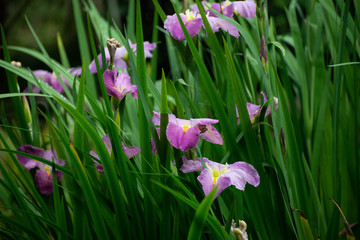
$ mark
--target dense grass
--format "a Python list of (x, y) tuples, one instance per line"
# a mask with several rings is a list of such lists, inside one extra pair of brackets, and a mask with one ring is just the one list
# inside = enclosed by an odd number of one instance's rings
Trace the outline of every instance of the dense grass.
[[(252, 19), (237, 17), (231, 19), (213, 11), (218, 17), (234, 24), (241, 37), (235, 38), (224, 32), (213, 33), (200, 3), (196, 1), (206, 29), (192, 39), (183, 24), (186, 41), (176, 41), (162, 28), (167, 14), (157, 0), (153, 0), (156, 10), (152, 41), (157, 43), (157, 48), (166, 48), (168, 55), (160, 55), (154, 50), (152, 60), (145, 61), (145, 55), (140, 1), (130, 1), (128, 20), (124, 33), (120, 31), (116, 22), (110, 23), (100, 15), (91, 0), (82, 2), (73, 0), (74, 15), (83, 65), (81, 77), (75, 77), (68, 72), (69, 62), (59, 34), (58, 43), (61, 62), (55, 61), (46, 51), (29, 18), (27, 22), (41, 51), (11, 45), (2, 31), (2, 50), (5, 56), (0, 61), (0, 67), (6, 70), (9, 92), (0, 96), (1, 100), (11, 98), (12, 113), (6, 112), (1, 104), (0, 148), (0, 239), (236, 239), (230, 228), (233, 219), (246, 221), (249, 239), (350, 239), (359, 238), (360, 190), (360, 118), (359, 97), (360, 63), (359, 28), (360, 4), (356, 1), (307, 1), (303, 7), (295, 0), (284, 6), (289, 26), (288, 32), (277, 35), (276, 24), (267, 11), (269, 2), (257, 1), (257, 15)], [(244, 161), (253, 165), (260, 175), (260, 184), (257, 188), (247, 184), (244, 192), (230, 186), (214, 200), (215, 190), (205, 196), (197, 179), (198, 173), (182, 173), (180, 169), (183, 155), (204, 157), (223, 164)], [(130, 66), (127, 71), (138, 90), (138, 99), (128, 96), (118, 104), (107, 93), (103, 77), (105, 67), (98, 64), (97, 55), (103, 53), (108, 38), (115, 38), (127, 49)], [(171, 113), (182, 119), (199, 118), (211, 118), (220, 120), (215, 126), (222, 136), (224, 145), (217, 145), (201, 140), (195, 150), (184, 153), (180, 149), (171, 148), (166, 135), (167, 115)], [(53, 194), (43, 196), (36, 187), (34, 170), (28, 171), (18, 161), (17, 154), (30, 156), (16, 150), (23, 144), (56, 150), (58, 157), (67, 163), (63, 167), (40, 157), (33, 158), (64, 173), (60, 184), (54, 184)], [(19, 68), (11, 64), (11, 51), (17, 51), (42, 61), (60, 80), (62, 75), (69, 83), (63, 95), (37, 78), (25, 65)], [(265, 105), (256, 120), (249, 119), (246, 102)], [(141, 146), (141, 153), (129, 160), (121, 148), (121, 141), (127, 146)], [(20, 92), (17, 83), (24, 80), (40, 88), (42, 93)], [(160, 138), (152, 121), (154, 110), (161, 113)], [(91, 150), (98, 154), (105, 174), (96, 172)], [(174, 11), (177, 15), (186, 10), (181, 1), (173, 1)], [(113, 152), (109, 154), (102, 139), (105, 134), (109, 134)], [(161, 58), (167, 58), (170, 68), (165, 72), (157, 61)], [(97, 74), (91, 74), (88, 67), (92, 59), (96, 59)], [(136, 56), (131, 49), (128, 39), (137, 44)], [(153, 137), (158, 154), (152, 153), (150, 141)], [(263, 102), (260, 91), (267, 93), (269, 101)], [(265, 50), (267, 58), (259, 57), (260, 50)], [(161, 34), (165, 36), (165, 42), (156, 42)], [(271, 116), (264, 116), (268, 106), (271, 110)], [(241, 120), (238, 125), (235, 106)], [(261, 49), (262, 36), (266, 47)], [(345, 228), (347, 233), (338, 234)], [(350, 223), (354, 236), (349, 230)]]

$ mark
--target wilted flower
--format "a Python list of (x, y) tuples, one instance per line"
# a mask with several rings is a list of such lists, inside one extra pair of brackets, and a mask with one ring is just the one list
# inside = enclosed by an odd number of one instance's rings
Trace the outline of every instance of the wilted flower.
[[(190, 10), (186, 10), (185, 14), (181, 13), (179, 14), (191, 38), (197, 35), (201, 29), (202, 25), (202, 19), (196, 16), (197, 15)], [(166, 21), (165, 19), (164, 26), (165, 30), (167, 30), (174, 39), (181, 41), (185, 40), (185, 36), (183, 32), (179, 21), (175, 13), (172, 16), (168, 15)]]
[(123, 72), (117, 74), (117, 70), (113, 70), (107, 69), (104, 73), (103, 75), (105, 86), (109, 96), (112, 96), (119, 99), (123, 99), (127, 93), (131, 93), (133, 97), (137, 99), (138, 98), (138, 94), (136, 85), (131, 84), (130, 77), (127, 73)]
[[(126, 46), (120, 46), (122, 47), (116, 48), (113, 61), (113, 65), (117, 68), (123, 69), (127, 69), (128, 67), (127, 63), (128, 59), (128, 53), (125, 47)], [(152, 51), (156, 48), (156, 44), (154, 43), (150, 43), (146, 40), (144, 43), (144, 50), (145, 58), (151, 58), (152, 56), (151, 51)], [(106, 66), (110, 66), (110, 55), (109, 50), (106, 46), (104, 49), (105, 56)], [(97, 73), (97, 69), (96, 67), (95, 60), (94, 60), (90, 63), (89, 68), (91, 73)], [(129, 39), (129, 43), (130, 47), (136, 55), (137, 51), (137, 45), (132, 43)], [(101, 52), (97, 57), (99, 62), (100, 68), (102, 68), (102, 57)]]
[[(253, 104), (249, 102), (246, 103), (246, 104), (250, 119), (253, 124), (254, 122), (256, 117), (259, 116), (264, 105), (259, 105)], [(269, 115), (271, 113), (271, 109), (270, 106), (268, 106), (265, 113), (265, 117)], [(268, 101), (268, 99), (266, 95), (262, 90), (261, 93), (263, 96), (264, 100), (264, 104)], [(274, 98), (275, 108), (276, 110), (278, 106), (278, 99), (275, 97), (272, 98)], [(236, 106), (236, 113), (238, 125), (240, 122), (238, 111)]]
[[(139, 154), (141, 150), (140, 147), (134, 147), (132, 146), (128, 147), (127, 148), (123, 142), (121, 144), (122, 149), (126, 155), (129, 159)], [(111, 142), (108, 134), (106, 134), (102, 139), (107, 149), (109, 154), (111, 154), (112, 150)], [(94, 160), (94, 161), (96, 164), (95, 166), (100, 173), (104, 173), (103, 167), (98, 161)], [(99, 160), (100, 159), (98, 155), (94, 151), (90, 151), (90, 154), (95, 158)]]
[[(17, 156), (18, 160), (25, 168), (29, 170), (37, 167), (35, 175), (35, 179), (37, 187), (42, 194), (51, 194), (53, 190), (53, 184), (52, 167), (48, 165), (31, 158), (23, 156), (18, 154)], [(58, 159), (54, 150), (45, 150), (41, 148), (35, 147), (31, 145), (22, 145), (16, 150), (23, 152), (45, 159), (49, 161), (54, 161), (54, 163), (61, 166), (65, 166), (65, 161)], [(63, 173), (59, 171), (56, 171), (56, 175), (57, 181), (60, 181)]]
[(236, 228), (236, 224), (234, 220), (232, 220), (231, 230), (235, 235), (238, 240), (248, 240), (248, 235), (246, 231), (247, 227), (247, 225), (245, 221), (239, 220), (239, 226), (240, 227)]
[(183, 164), (180, 170), (185, 173), (198, 171), (202, 171), (201, 172), (197, 179), (201, 184), (205, 195), (208, 195), (216, 186), (218, 187), (217, 192), (215, 196), (216, 197), (225, 189), (233, 184), (238, 190), (244, 190), (246, 183), (248, 183), (254, 186), (258, 186), (260, 182), (260, 178), (258, 173), (254, 167), (250, 164), (245, 162), (236, 162), (232, 164), (221, 164), (210, 160), (206, 158), (198, 158), (194, 161), (195, 160), (188, 160), (183, 156)]
[[(221, 136), (214, 126), (211, 125), (218, 122), (218, 120), (205, 118), (185, 120), (176, 118), (173, 114), (168, 114), (169, 119), (166, 131), (166, 135), (171, 145), (176, 148), (186, 151), (190, 149), (195, 148), (199, 140), (200, 136), (205, 140), (212, 143), (222, 145), (223, 141)], [(160, 125), (160, 113), (154, 112), (152, 120), (155, 125)]]

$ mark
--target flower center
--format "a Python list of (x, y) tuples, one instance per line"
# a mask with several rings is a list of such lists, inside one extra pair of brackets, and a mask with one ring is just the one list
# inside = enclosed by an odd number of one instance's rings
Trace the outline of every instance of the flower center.
[(182, 126), (184, 133), (190, 128), (190, 127), (188, 123), (187, 122)]
[(220, 171), (218, 167), (217, 166), (211, 167), (207, 164), (209, 163), (205, 163), (205, 164), (209, 170), (213, 178), (213, 185), (215, 185), (217, 181), (218, 178), (223, 174), (229, 171), (228, 168), (228, 164), (226, 164), (224, 168)]
[(222, 4), (221, 9), (222, 10), (226, 7), (230, 5), (231, 3), (229, 0), (225, 0), (227, 1), (223, 2), (223, 6)]
[(52, 171), (52, 167), (51, 167), (47, 165), (42, 169), (44, 170), (48, 173), (49, 177)]
[(196, 18), (195, 15), (191, 10), (187, 9), (185, 13), (185, 14), (187, 18), (187, 19), (186, 23), (190, 21), (191, 20)]
[(127, 88), (126, 90), (124, 86), (113, 86), (113, 88), (114, 88), (122, 94), (124, 95), (125, 94), (128, 92)]

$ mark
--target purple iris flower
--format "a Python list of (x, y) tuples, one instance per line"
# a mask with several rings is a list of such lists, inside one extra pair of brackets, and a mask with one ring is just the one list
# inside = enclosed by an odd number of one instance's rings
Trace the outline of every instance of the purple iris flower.
[[(35, 181), (38, 188), (41, 194), (51, 194), (53, 190), (53, 184), (52, 167), (48, 165), (31, 158), (20, 155), (17, 155), (18, 160), (25, 168), (29, 170), (34, 168), (38, 168), (35, 174)], [(54, 161), (56, 165), (65, 166), (65, 161), (58, 159), (55, 150), (45, 150), (41, 148), (35, 147), (31, 145), (22, 145), (17, 149), (18, 151), (28, 153), (33, 155), (50, 161)], [(58, 183), (61, 179), (63, 173), (59, 171), (56, 171), (56, 176)]]
[[(179, 14), (191, 38), (197, 35), (200, 31), (203, 23), (202, 24), (202, 19), (190, 10), (186, 10), (185, 14), (181, 13)], [(172, 37), (177, 40), (181, 41), (185, 40), (185, 36), (183, 32), (179, 21), (175, 13), (172, 16), (168, 15), (166, 21), (165, 19), (164, 26), (165, 30), (169, 32)]]
[[(195, 148), (199, 140), (200, 136), (205, 140), (212, 143), (222, 145), (223, 141), (220, 134), (212, 124), (218, 123), (218, 120), (205, 118), (185, 120), (176, 118), (173, 114), (168, 114), (169, 119), (166, 131), (166, 135), (171, 145), (176, 148), (186, 151), (190, 149)], [(160, 125), (160, 113), (154, 112), (152, 120), (155, 125)]]
[(258, 173), (252, 165), (248, 163), (239, 161), (232, 164), (221, 164), (210, 160), (206, 158), (198, 158), (194, 161), (183, 158), (184, 162), (180, 170), (185, 173), (198, 171), (202, 171), (201, 172), (197, 179), (201, 184), (205, 195), (207, 195), (217, 186), (219, 187), (215, 196), (216, 197), (225, 189), (233, 184), (238, 190), (244, 190), (246, 183), (248, 183), (254, 186), (258, 186), (260, 182), (260, 178)]
[[(208, 21), (213, 32), (217, 32), (221, 29), (222, 29), (226, 32), (235, 37), (239, 37), (240, 35), (238, 31), (235, 26), (225, 20), (219, 18), (212, 12), (208, 9), (210, 8), (218, 12), (219, 13), (221, 13), (221, 6), (219, 3), (215, 3), (211, 4), (205, 1), (201, 1), (202, 5), (204, 8)], [(234, 12), (230, 12), (231, 6), (229, 6), (223, 14), (224, 16), (231, 17), (233, 13)], [(192, 9), (200, 18), (198, 8), (196, 4), (193, 5), (189, 7)]]
[[(115, 54), (114, 59), (114, 63), (113, 63), (116, 68), (125, 69), (129, 68), (128, 67), (127, 63), (128, 57), (128, 53), (124, 45), (119, 48), (117, 48)], [(156, 43), (150, 43), (146, 40), (144, 43), (144, 50), (145, 58), (151, 58), (152, 56), (151, 50), (152, 52), (156, 47)], [(109, 66), (110, 64), (110, 55), (109, 51), (107, 47), (105, 47), (104, 51), (105, 55), (106, 65)], [(96, 65), (94, 59), (90, 64), (89, 67), (91, 73), (97, 73)], [(129, 41), (130, 47), (136, 55), (137, 51), (137, 45), (132, 43), (129, 39)], [(102, 67), (102, 57), (101, 53), (97, 56), (99, 63), (101, 69)]]
[[(251, 120), (251, 123), (255, 123), (254, 122), (257, 116), (259, 116), (262, 110), (263, 106), (263, 105), (258, 105), (247, 102), (246, 104), (250, 120)], [(265, 113), (265, 117), (267, 117), (271, 112), (271, 110), (270, 106), (268, 106)], [(264, 100), (264, 104), (268, 101), (267, 95), (262, 91), (261, 90), (261, 94), (263, 95)], [(278, 100), (275, 96), (274, 98), (275, 108), (276, 110), (278, 107)], [(236, 113), (238, 125), (240, 122), (238, 111), (236, 106)]]
[(112, 96), (119, 99), (123, 99), (127, 93), (131, 93), (133, 97), (137, 99), (138, 98), (138, 94), (136, 85), (131, 84), (130, 77), (127, 73), (123, 72), (122, 72), (117, 75), (117, 70), (111, 70), (109, 69), (105, 71), (103, 75), (105, 86), (107, 90), (109, 96)]
[(234, 13), (239, 15), (242, 17), (250, 18), (254, 18), (256, 14), (256, 4), (253, 0), (239, 1), (237, 1), (231, 2), (227, 0), (221, 3), (222, 12), (225, 15), (223, 16), (232, 17)]
[[(122, 149), (126, 155), (129, 159), (139, 154), (141, 151), (140, 147), (134, 147), (132, 146), (128, 147), (127, 148), (123, 142), (121, 144)], [(111, 142), (108, 134), (106, 134), (102, 139), (107, 149), (109, 154), (111, 154), (112, 150)], [(94, 161), (96, 164), (95, 166), (100, 173), (104, 173), (103, 167), (98, 161), (94, 160)], [(99, 160), (99, 156), (94, 151), (90, 151), (90, 154), (95, 158)]]
[[(52, 87), (58, 92), (62, 94), (64, 91), (64, 90), (60, 82), (57, 78), (55, 74), (47, 71), (45, 70), (34, 70), (33, 73), (35, 77), (41, 80)], [(38, 86), (34, 85), (32, 85), (32, 89), (33, 93), (39, 93), (42, 91), (41, 90)], [(69, 85), (68, 81), (61, 75), (61, 77), (65, 85), (68, 87)], [(28, 88), (27, 88), (22, 92), (28, 92)], [(67, 70), (72, 74), (74, 73), (69, 70), (73, 70), (71, 69)]]

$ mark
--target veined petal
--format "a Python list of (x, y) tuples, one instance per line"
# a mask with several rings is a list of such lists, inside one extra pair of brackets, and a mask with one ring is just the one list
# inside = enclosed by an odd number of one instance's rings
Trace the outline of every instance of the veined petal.
[(231, 35), (235, 37), (239, 37), (240, 35), (238, 31), (235, 26), (225, 20), (224, 20), (220, 18), (208, 16), (207, 18), (211, 27), (213, 31), (214, 32), (218, 32), (220, 28), (227, 32)]
[(126, 147), (124, 143), (122, 141), (121, 145), (122, 143), (122, 148), (126, 155), (129, 159), (137, 155), (141, 152), (141, 148), (140, 147), (136, 147), (132, 146)]
[(46, 171), (42, 169), (40, 169), (36, 171), (35, 176), (35, 180), (37, 187), (39, 190), (41, 194), (45, 194), (48, 195), (52, 193), (53, 191), (53, 183), (52, 174), (50, 174)]
[(237, 169), (242, 171), (247, 174), (243, 175), (245, 176), (245, 181), (254, 186), (258, 186), (260, 182), (260, 177), (258, 173), (254, 167), (250, 164), (245, 162), (236, 162), (228, 166), (229, 172), (230, 172)]
[(209, 125), (213, 124), (218, 123), (218, 120), (217, 119), (203, 118), (198, 118), (196, 119), (190, 119), (190, 123), (192, 127), (193, 126), (200, 124), (201, 125)]
[(109, 154), (111, 154), (112, 148), (111, 142), (108, 134), (106, 134), (102, 139), (103, 142), (107, 149)]
[[(185, 155), (184, 157), (183, 155), (183, 164), (180, 169), (183, 173), (194, 172), (198, 171), (202, 171), (205, 169), (204, 165), (201, 160), (200, 158), (198, 158), (194, 161), (195, 160), (187, 160)], [(202, 159), (205, 162), (203, 163), (210, 161), (206, 158), (202, 158)]]
[[(185, 40), (185, 36), (181, 28), (181, 26), (177, 17), (176, 14), (172, 14), (174, 15), (168, 16), (164, 23), (164, 27), (170, 34), (174, 39), (181, 41)], [(188, 19), (186, 15), (182, 13), (179, 14), (184, 23), (186, 28), (188, 31), (190, 36), (193, 37), (198, 34), (201, 29), (202, 25), (202, 21), (201, 18)]]
[(197, 143), (198, 143), (200, 130), (196, 127), (194, 127), (190, 128), (185, 131), (184, 132), (184, 128), (174, 123), (170, 122), (169, 123), (166, 132), (167, 137), (171, 145), (183, 151), (189, 150), (190, 149), (196, 147)]
[(155, 111), (153, 111), (153, 115), (152, 120), (153, 124), (159, 126), (160, 124), (160, 113), (159, 113)]
[(256, 14), (256, 3), (252, 0), (248, 0), (246, 1), (238, 1), (232, 2), (232, 3), (234, 7), (234, 11), (240, 15), (240, 16), (248, 18), (254, 18)]
[(208, 168), (204, 170), (203, 170), (197, 179), (201, 184), (205, 195), (207, 195), (216, 187), (214, 186), (218, 186), (218, 188), (215, 198), (225, 189), (231, 185), (231, 181), (230, 178), (226, 177), (221, 177), (217, 180), (216, 184), (213, 184), (213, 177), (209, 169)]
[(204, 133), (200, 133), (200, 136), (205, 140), (212, 143), (216, 144), (223, 145), (223, 141), (221, 136), (220, 134), (214, 126), (210, 125), (206, 125), (206, 131)]
[(246, 104), (250, 119), (251, 119), (260, 114), (262, 106), (261, 105), (257, 105), (247, 102)]
[[(45, 150), (41, 148), (35, 147), (31, 145), (27, 144), (23, 145), (22, 145), (17, 149), (18, 151), (34, 155), (38, 157), (44, 158)], [(27, 169), (31, 169), (36, 167), (38, 164), (38, 162), (31, 158), (20, 155), (17, 154), (17, 158), (20, 163), (21, 164)]]
[[(91, 73), (97, 73), (97, 70), (95, 60), (94, 60), (90, 63), (89, 68)], [(106, 65), (108, 65), (110, 61), (110, 54), (108, 48), (104, 48), (105, 57)], [(100, 67), (101, 70), (102, 68), (102, 55), (101, 53), (97, 56)]]

